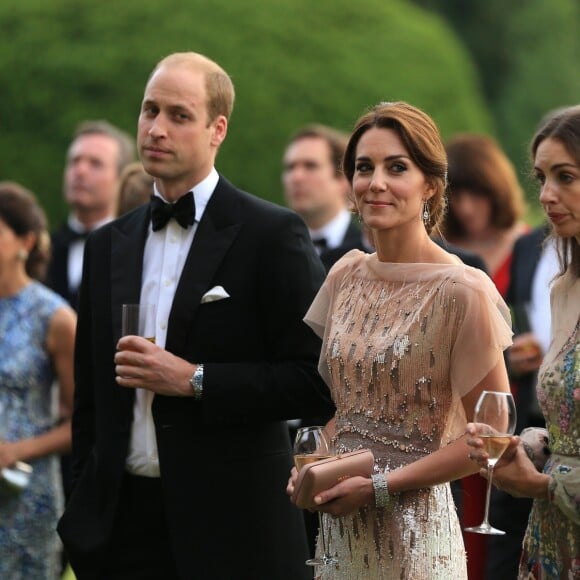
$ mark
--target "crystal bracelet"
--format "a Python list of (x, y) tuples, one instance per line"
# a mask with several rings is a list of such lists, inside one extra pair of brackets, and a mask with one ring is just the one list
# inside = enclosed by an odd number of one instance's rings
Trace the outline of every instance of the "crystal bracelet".
[(374, 491), (375, 497), (375, 506), (378, 508), (389, 508), (391, 501), (391, 497), (388, 490), (388, 484), (385, 475), (383, 472), (371, 475), (372, 483)]

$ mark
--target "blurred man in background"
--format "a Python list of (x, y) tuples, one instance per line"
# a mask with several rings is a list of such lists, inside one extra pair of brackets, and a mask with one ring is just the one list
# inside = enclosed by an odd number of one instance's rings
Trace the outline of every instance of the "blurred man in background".
[[(77, 309), (78, 290), (82, 276), (84, 245), (87, 235), (96, 228), (114, 219), (117, 209), (117, 199), (120, 175), (126, 165), (135, 159), (135, 148), (131, 137), (106, 121), (87, 121), (77, 127), (71, 144), (67, 152), (64, 176), (64, 198), (70, 209), (70, 213), (66, 222), (52, 234), (52, 258), (48, 268), (46, 285), (66, 299), (73, 308)], [(65, 498), (69, 497), (71, 489), (70, 455), (61, 455), (61, 467)]]
[(349, 184), (342, 171), (342, 160), (346, 144), (346, 136), (332, 128), (321, 125), (309, 125), (300, 129), (292, 136), (284, 153), (282, 179), (285, 196), (288, 206), (299, 214), (305, 221), (316, 249), (327, 270), (332, 264), (325, 259), (328, 252), (340, 247), (347, 251), (361, 245), (361, 229), (353, 222), (349, 207)]
[(52, 235), (52, 259), (47, 278), (47, 285), (62, 296), (76, 309), (78, 288), (80, 284), (82, 272), (84, 244), (86, 237), (91, 231), (112, 220), (116, 214), (120, 175), (125, 167), (135, 159), (134, 141), (130, 136), (106, 121), (88, 121), (79, 125), (67, 153), (64, 175), (64, 198), (70, 209), (70, 213), (66, 223)]

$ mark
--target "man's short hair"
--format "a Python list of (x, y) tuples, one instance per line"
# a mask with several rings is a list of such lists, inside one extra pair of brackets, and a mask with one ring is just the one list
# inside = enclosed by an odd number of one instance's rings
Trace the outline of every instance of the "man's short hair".
[(289, 145), (306, 138), (317, 138), (321, 139), (327, 143), (330, 149), (331, 157), (331, 161), (335, 169), (335, 175), (342, 174), (342, 163), (348, 140), (347, 135), (333, 128), (320, 124), (309, 124), (296, 131), (291, 137), (288, 144)]
[(79, 123), (74, 133), (73, 141), (82, 136), (89, 135), (103, 135), (109, 137), (117, 143), (119, 151), (118, 158), (118, 174), (120, 175), (125, 167), (136, 160), (134, 140), (129, 134), (121, 130), (105, 120), (90, 120)]
[(229, 121), (233, 109), (235, 98), (235, 91), (233, 83), (230, 77), (223, 68), (214, 61), (199, 53), (193, 52), (177, 52), (167, 56), (157, 63), (148, 79), (148, 83), (156, 72), (164, 66), (188, 66), (193, 70), (202, 72), (205, 76), (206, 84), (208, 121), (211, 122), (221, 114)]

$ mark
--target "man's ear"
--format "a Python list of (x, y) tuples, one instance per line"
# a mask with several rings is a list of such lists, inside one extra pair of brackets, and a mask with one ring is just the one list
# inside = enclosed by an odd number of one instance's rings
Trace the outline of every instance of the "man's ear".
[(211, 144), (218, 148), (224, 140), (227, 134), (228, 121), (226, 117), (222, 115), (218, 115), (218, 117), (212, 122), (213, 132)]

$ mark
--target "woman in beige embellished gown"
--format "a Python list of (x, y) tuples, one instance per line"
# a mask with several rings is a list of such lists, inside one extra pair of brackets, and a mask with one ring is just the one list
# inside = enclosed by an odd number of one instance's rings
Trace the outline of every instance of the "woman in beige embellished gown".
[[(375, 453), (376, 473), (371, 479), (354, 476), (317, 496), (330, 553), (337, 557), (338, 565), (319, 566), (317, 573), (321, 579), (376, 579), (459, 580), (467, 578), (465, 553), (460, 529), (448, 482), (476, 471), (462, 433), (482, 390), (510, 390), (501, 351), (512, 342), (508, 310), (490, 279), (437, 246), (428, 236), (444, 212), (446, 159), (437, 128), (427, 115), (405, 103), (382, 103), (360, 118), (349, 141), (343, 169), (352, 184), (358, 213), (373, 235), (377, 254), (350, 252), (333, 267), (305, 319), (324, 340), (319, 368), (331, 389), (337, 409), (334, 424), (334, 437), (338, 453), (368, 447)], [(294, 472), (287, 491), (293, 491)]]

